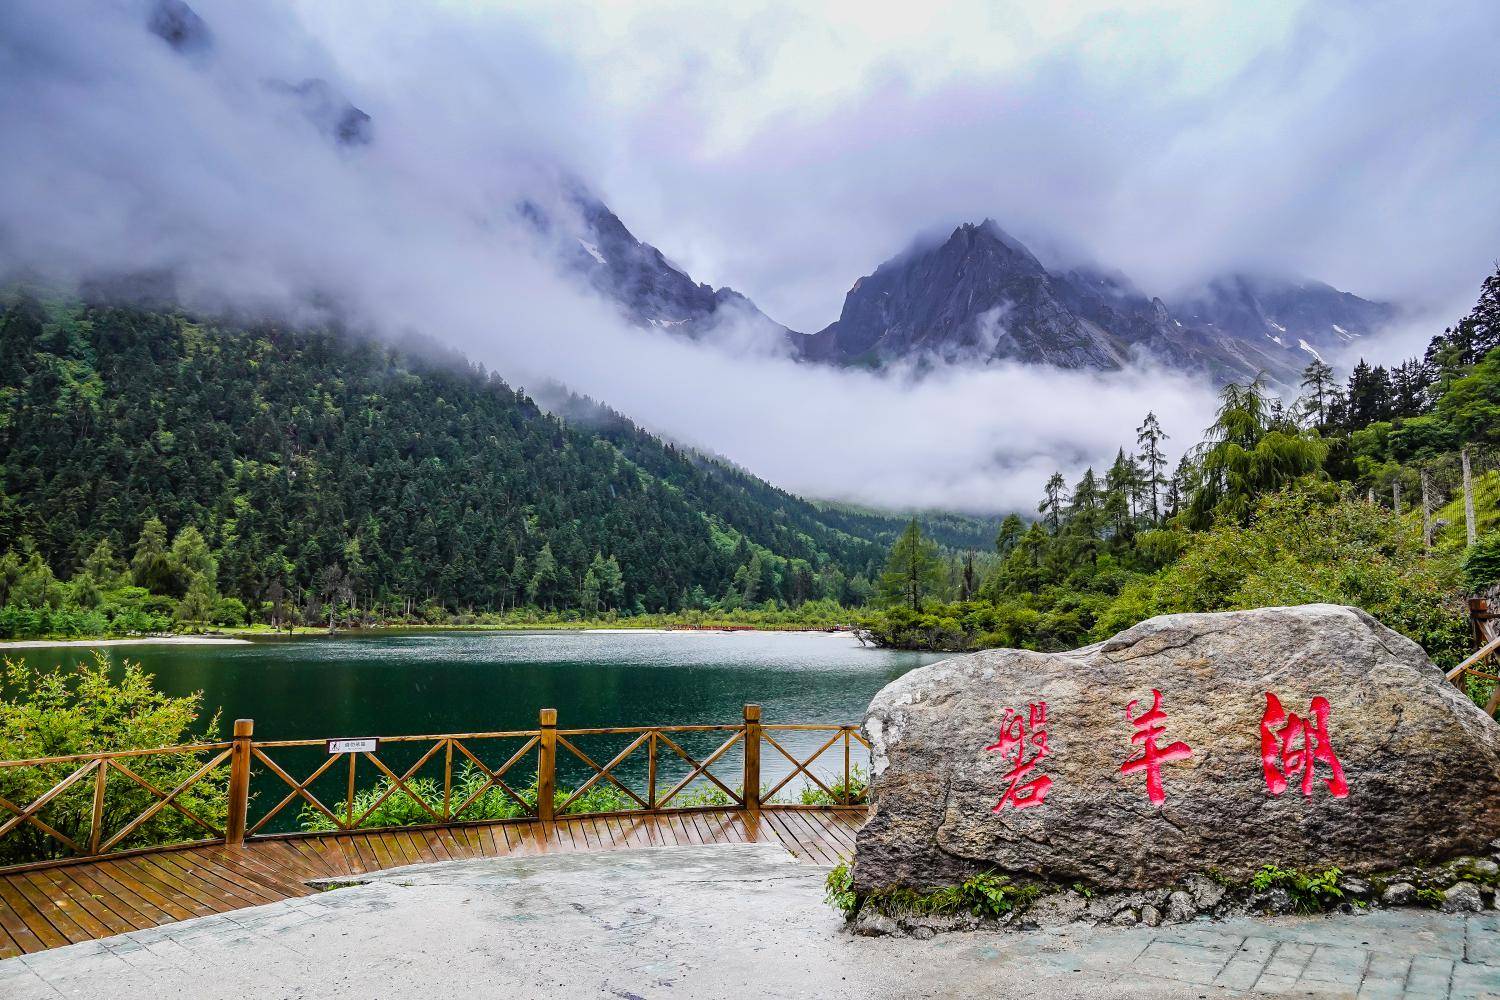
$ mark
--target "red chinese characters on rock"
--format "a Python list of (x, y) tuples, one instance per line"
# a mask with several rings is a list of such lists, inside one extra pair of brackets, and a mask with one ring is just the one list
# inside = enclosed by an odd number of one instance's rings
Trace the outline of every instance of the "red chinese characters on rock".
[(1161, 706), (1162, 697), (1160, 691), (1152, 689), (1153, 706), (1150, 710), (1138, 716), (1132, 717), (1138, 701), (1132, 700), (1125, 710), (1125, 720), (1135, 726), (1137, 731), (1131, 736), (1131, 742), (1141, 747), (1141, 756), (1128, 761), (1119, 768), (1119, 773), (1125, 775), (1144, 770), (1146, 774), (1147, 795), (1152, 805), (1160, 805), (1166, 800), (1160, 770), (1162, 763), (1184, 759), (1192, 755), (1192, 749), (1185, 743), (1177, 741), (1164, 748), (1159, 748), (1156, 741), (1165, 731), (1165, 725), (1160, 725), (1167, 717)]
[[(1010, 785), (991, 812), (998, 813), (1008, 806), (1017, 809), (1024, 809), (1042, 804), (1052, 784), (1052, 779), (1044, 774), (1023, 782), (1024, 778), (1034, 770), (1048, 753), (1046, 702), (1029, 704), (1029, 715), (1024, 717), (1012, 708), (1007, 708), (1001, 722), (997, 742), (985, 747), (985, 751), (998, 752), (1003, 760), (1014, 752), (1011, 768), (1004, 776)], [(1028, 743), (1034, 752), (1030, 758), (1026, 757)]]
[(1348, 797), (1349, 789), (1341, 763), (1333, 749), (1329, 734), (1330, 705), (1326, 698), (1317, 695), (1311, 700), (1308, 719), (1286, 712), (1274, 694), (1266, 692), (1267, 703), (1260, 727), (1261, 756), (1268, 793), (1278, 796), (1287, 789), (1290, 781), (1299, 781), (1304, 795), (1311, 797), (1317, 762), (1325, 763), (1331, 773), (1324, 783), (1334, 798)]

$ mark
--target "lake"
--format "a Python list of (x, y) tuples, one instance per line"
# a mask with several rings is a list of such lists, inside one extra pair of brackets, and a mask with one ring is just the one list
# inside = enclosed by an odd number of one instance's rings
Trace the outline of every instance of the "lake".
[[(111, 658), (141, 663), (167, 694), (203, 692), (206, 715), (222, 709), (224, 733), (235, 718), (253, 718), (258, 740), (325, 738), (534, 729), (540, 707), (557, 708), (559, 728), (737, 723), (747, 702), (760, 703), (765, 723), (858, 723), (872, 696), (889, 681), (943, 655), (864, 648), (849, 633), (549, 631), (346, 634), (330, 637), (263, 639), (240, 645), (142, 645), (111, 648)], [(36, 664), (77, 663), (92, 655), (85, 647), (10, 650)], [(826, 734), (777, 733), (789, 751), (811, 753)], [(693, 753), (708, 753), (716, 735), (699, 734), (683, 743)], [(790, 767), (768, 748), (764, 773), (777, 777)], [(621, 774), (635, 775), (645, 764), (634, 758)], [(560, 773), (576, 771), (559, 758)]]

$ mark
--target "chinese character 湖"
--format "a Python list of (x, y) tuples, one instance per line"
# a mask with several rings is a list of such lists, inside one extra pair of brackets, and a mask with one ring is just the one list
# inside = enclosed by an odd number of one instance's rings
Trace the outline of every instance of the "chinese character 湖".
[(1263, 770), (1269, 794), (1279, 795), (1287, 789), (1290, 780), (1300, 780), (1303, 795), (1311, 796), (1317, 761), (1326, 764), (1331, 774), (1324, 782), (1329, 792), (1335, 798), (1345, 798), (1349, 792), (1341, 764), (1332, 747), (1328, 726), (1330, 707), (1326, 698), (1317, 695), (1310, 701), (1310, 718), (1305, 719), (1285, 711), (1275, 695), (1267, 691), (1267, 703), (1260, 727)]
[[(1052, 783), (1052, 779), (1044, 774), (1027, 781), (1022, 781), (1048, 753), (1046, 723), (1046, 702), (1040, 702), (1029, 705), (1029, 717), (1024, 717), (1011, 708), (1007, 708), (995, 743), (984, 748), (988, 751), (997, 752), (1004, 759), (1014, 750), (1014, 757), (1011, 768), (1004, 776), (1010, 785), (992, 811), (998, 813), (1008, 805), (1018, 810), (1042, 804)], [(1035, 752), (1028, 760), (1026, 756), (1028, 741)]]
[(1166, 714), (1161, 708), (1161, 692), (1152, 689), (1153, 704), (1150, 710), (1136, 717), (1131, 716), (1138, 702), (1132, 699), (1125, 711), (1125, 719), (1137, 728), (1130, 741), (1142, 747), (1142, 755), (1123, 764), (1119, 769), (1119, 774), (1130, 774), (1143, 769), (1146, 773), (1147, 796), (1153, 805), (1161, 805), (1165, 800), (1160, 771), (1161, 763), (1187, 758), (1193, 752), (1188, 745), (1180, 741), (1163, 748), (1157, 748), (1156, 739), (1165, 732), (1165, 727), (1158, 724), (1166, 720)]

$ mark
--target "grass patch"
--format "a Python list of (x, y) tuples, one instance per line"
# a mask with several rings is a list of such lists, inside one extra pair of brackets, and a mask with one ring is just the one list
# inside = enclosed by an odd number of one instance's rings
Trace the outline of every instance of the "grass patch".
[(1321, 872), (1306, 873), (1295, 869), (1284, 869), (1272, 864), (1266, 864), (1250, 879), (1249, 886), (1257, 892), (1264, 892), (1277, 888), (1285, 889), (1293, 899), (1295, 910), (1300, 913), (1317, 913), (1329, 911), (1342, 902), (1344, 895), (1340, 882), (1343, 873), (1338, 867), (1332, 867)]
[(993, 871), (976, 874), (958, 884), (923, 893), (908, 889), (890, 889), (861, 896), (853, 890), (852, 873), (847, 863), (841, 863), (830, 872), (825, 881), (825, 900), (850, 920), (868, 906), (887, 915), (951, 915), (968, 914), (976, 917), (996, 919), (1030, 905), (1043, 892), (1040, 886), (1016, 883), (1006, 876)]

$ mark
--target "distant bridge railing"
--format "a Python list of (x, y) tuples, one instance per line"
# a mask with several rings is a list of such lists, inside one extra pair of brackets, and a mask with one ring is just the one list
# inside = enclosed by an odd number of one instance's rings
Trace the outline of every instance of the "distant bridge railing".
[(870, 746), (856, 724), (763, 724), (759, 705), (750, 704), (736, 724), (558, 729), (555, 709), (542, 709), (534, 730), (318, 740), (255, 740), (253, 720), (236, 720), (231, 741), (0, 762), (0, 871), (177, 846), (240, 845), (247, 840), (315, 833), (503, 822), (552, 822), (558, 818), (686, 812), (704, 809), (850, 809), (865, 805)]

